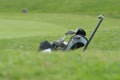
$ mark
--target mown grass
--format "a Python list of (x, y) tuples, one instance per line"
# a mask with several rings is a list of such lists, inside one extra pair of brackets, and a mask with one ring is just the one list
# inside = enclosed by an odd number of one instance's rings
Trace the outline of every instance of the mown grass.
[(7, 0), (0, 0), (0, 11), (3, 12), (13, 12), (17, 13), (16, 12), (20, 13), (21, 12), (23, 8), (27, 8), (29, 13), (34, 12), (38, 12), (38, 13), (40, 12), (49, 13), (47, 12), (52, 13), (74, 13), (83, 14), (87, 14), (91, 15), (91, 14), (95, 15), (102, 14), (106, 14), (112, 17), (120, 17), (119, 14), (120, 14), (119, 5), (120, 7), (119, 2), (119, 0), (89, 0), (91, 1), (85, 0), (73, 0), (75, 1), (71, 0), (33, 0), (35, 1), (26, 0), (20, 1), (22, 0), (9, 0), (11, 1)]
[[(66, 53), (64, 52), (60, 52), (49, 54), (41, 54), (37, 53), (37, 55), (34, 51), (32, 52), (28, 52), (24, 51), (24, 52), (17, 50), (11, 50), (13, 51), (5, 50), (7, 51), (3, 51), (0, 55), (1, 60), (0, 73), (0, 78), (3, 80), (9, 79), (16, 80), (30, 80), (52, 80), (62, 80), (60, 79), (67, 80), (90, 80), (119, 80), (120, 69), (119, 68), (120, 64), (119, 63), (119, 58), (120, 56), (118, 52), (117, 53), (113, 53), (105, 51), (97, 51), (97, 49), (95, 54), (95, 51), (92, 51), (84, 53), (79, 53), (74, 51)], [(12, 52), (11, 54), (8, 52)], [(102, 54), (103, 53), (105, 54)]]
[[(30, 39), (32, 44), (33, 41), (34, 43), (37, 41), (36, 45), (37, 43), (38, 45), (40, 41), (47, 39), (51, 41), (58, 39), (63, 36), (66, 31), (69, 30), (79, 28), (79, 27), (84, 29), (87, 33), (87, 37), (88, 39), (91, 33), (95, 27), (98, 21), (98, 20), (97, 16), (78, 15), (64, 14), (25, 14), (27, 15), (20, 14), (16, 16), (9, 14), (11, 15), (10, 17), (7, 13), (8, 16), (2, 15), (4, 16), (0, 16), (1, 18), (0, 22), (1, 20), (0, 35), (1, 41), (5, 41), (0, 43), (4, 46), (10, 42), (8, 41), (12, 41), (12, 45), (17, 39), (18, 41), (16, 42), (20, 44), (20, 42), (25, 44), (29, 44)], [(114, 19), (107, 17), (105, 17), (105, 19), (102, 24), (97, 33), (95, 37), (90, 45), (92, 47), (89, 47), (94, 49), (94, 48), (102, 50), (118, 50), (120, 49), (119, 44), (120, 43), (119, 40), (119, 19)], [(11, 39), (12, 38), (14, 39)]]
[[(91, 1), (85, 0), (33, 0), (35, 1), (27, 0), (22, 1), (18, 0), (0, 0), (0, 80), (119, 80), (120, 71), (119, 66), (120, 68), (120, 45), (119, 47), (120, 42), (119, 38), (120, 38), (119, 32), (120, 28), (120, 21), (119, 0), (89, 0)], [(44, 54), (38, 51), (39, 45), (40, 42), (46, 40), (53, 41), (62, 37), (67, 30), (75, 29), (79, 27), (84, 29), (87, 33), (87, 39), (95, 27), (98, 21), (97, 14), (104, 14), (105, 19), (95, 35), (88, 48), (86, 52), (82, 52), (82, 48), (74, 51), (65, 52), (61, 51), (54, 51), (50, 54)], [(28, 8), (28, 13), (26, 14), (21, 13), (22, 8)]]
[(119, 42), (120, 44), (119, 37), (119, 19), (115, 19), (107, 17), (106, 17), (92, 41), (86, 52), (82, 52), (82, 48), (74, 51), (64, 52), (61, 51), (53, 52), (50, 54), (42, 54), (42, 53), (38, 51), (39, 43), (44, 40), (49, 40), (50, 42), (60, 38), (67, 30), (71, 29), (75, 29), (79, 27), (79, 26), (84, 29), (87, 33), (87, 37), (89, 37), (93, 29), (96, 25), (98, 21), (98, 20), (97, 16), (80, 15), (66, 14), (56, 14), (43, 13), (39, 14), (1, 14), (0, 19), (1, 24), (0, 29), (0, 62), (0, 79), (5, 80), (10, 80), (8, 79), (15, 80), (119, 80), (120, 78), (119, 76), (120, 72), (119, 68), (120, 66), (119, 61), (120, 54), (119, 56), (120, 49)]

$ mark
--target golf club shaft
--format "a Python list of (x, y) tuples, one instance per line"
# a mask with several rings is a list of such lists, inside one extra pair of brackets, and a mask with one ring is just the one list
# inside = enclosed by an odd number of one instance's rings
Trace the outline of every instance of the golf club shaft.
[(100, 25), (104, 18), (104, 16), (100, 15), (99, 18), (100, 20), (92, 33), (90, 37), (83, 50), (84, 51), (85, 51), (90, 43), (90, 42), (95, 34)]

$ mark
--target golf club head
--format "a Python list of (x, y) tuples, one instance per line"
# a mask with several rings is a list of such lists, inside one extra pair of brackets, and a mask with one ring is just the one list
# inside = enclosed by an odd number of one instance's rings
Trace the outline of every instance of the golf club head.
[(98, 15), (100, 16), (97, 18), (102, 19), (105, 17), (103, 15)]
[(68, 31), (64, 34), (67, 35), (71, 35), (75, 33), (75, 31), (71, 30)]

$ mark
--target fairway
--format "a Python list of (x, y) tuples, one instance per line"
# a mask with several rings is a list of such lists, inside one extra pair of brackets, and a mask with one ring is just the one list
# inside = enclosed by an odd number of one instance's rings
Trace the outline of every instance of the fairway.
[[(0, 80), (120, 80), (120, 51), (120, 19), (119, 0), (90, 0), (92, 1), (84, 0), (33, 0), (35, 1), (29, 0), (20, 1), (12, 0), (11, 1), (5, 0), (0, 0)], [(86, 37), (89, 38), (92, 32), (96, 26), (99, 20), (98, 17), (101, 13), (105, 18), (99, 28), (87, 49), (84, 53), (82, 48), (72, 51), (65, 52), (61, 51), (54, 51), (50, 54), (42, 53), (38, 50), (40, 42), (47, 40), (51, 42), (56, 40), (64, 36), (65, 32), (69, 30), (76, 30), (77, 28), (81, 28), (85, 30), (87, 34)], [(28, 13), (23, 13), (20, 11), (24, 8), (28, 8)], [(70, 36), (69, 37), (64, 41), (69, 41)]]
[[(46, 40), (54, 41), (54, 40), (58, 39), (63, 36), (66, 31), (74, 29), (72, 30), (74, 30), (77, 28), (83, 28), (87, 33), (87, 38), (89, 38), (89, 37), (96, 26), (96, 25), (98, 22), (98, 16), (92, 16), (82, 15), (64, 14), (52, 14), (43, 13), (39, 14), (16, 14), (14, 17), (14, 14), (12, 14), (0, 16), (1, 17), (0, 22), (1, 20), (0, 34), (0, 38), (1, 40), (6, 39), (14, 39), (12, 40), (19, 38), (19, 39), (24, 38), (29, 38), (36, 37), (32, 39), (36, 40), (39, 39), (39, 42), (36, 41), (33, 44), (37, 42), (38, 43), (43, 40), (43, 37)], [(98, 47), (97, 49), (104, 50), (102, 49), (111, 50), (119, 50), (120, 46), (119, 48), (119, 39), (120, 35), (118, 35), (116, 34), (119, 34), (119, 30), (120, 20), (118, 19), (114, 19), (107, 17), (105, 17), (105, 19), (99, 29), (95, 37), (90, 45), (92, 47), (89, 47), (95, 49), (97, 46)], [(118, 41), (114, 42), (114, 40), (118, 40)], [(118, 36), (116, 37), (115, 37), (116, 35)], [(95, 45), (96, 47), (94, 47)], [(110, 38), (111, 37), (113, 38)], [(109, 46), (110, 45), (112, 46)]]
[[(83, 28), (87, 32), (87, 36), (88, 38), (95, 27), (98, 21), (98, 16), (79, 15), (67, 14), (55, 14), (41, 13), (39, 14), (2, 14), (0, 17), (1, 26), (0, 27), (0, 42), (1, 68), (0, 66), (1, 72), (1, 79), (9, 79), (7, 78), (14, 79), (42, 79), (47, 80), (45, 79), (52, 80), (50, 79), (57, 80), (61, 80), (61, 79), (65, 80), (71, 78), (73, 78), (70, 80), (75, 80), (81, 78), (86, 80), (90, 80), (85, 76), (90, 76), (93, 80), (109, 79), (113, 80), (114, 79), (119, 79), (119, 75), (120, 73), (119, 68), (120, 54), (119, 56), (120, 49), (119, 42), (120, 44), (119, 37), (120, 39), (119, 31), (120, 20), (112, 18), (106, 17), (92, 41), (86, 52), (83, 53), (81, 48), (77, 50), (70, 52), (61, 52), (63, 51), (58, 52), (54, 52), (50, 54), (42, 54), (38, 51), (38, 47), (40, 42), (46, 40), (53, 41), (63, 36), (66, 31), (70, 29)], [(97, 75), (96, 74), (96, 70), (98, 70)], [(90, 68), (94, 67), (94, 69), (90, 69)], [(105, 69), (105, 73), (103, 70), (101, 69)], [(28, 69), (28, 66), (32, 66), (30, 67)], [(72, 75), (71, 77), (68, 75)], [(45, 76), (50, 75), (47, 77)], [(99, 79), (97, 78), (102, 77)], [(68, 65), (65, 64), (68, 63)], [(108, 76), (110, 75), (111, 77)]]

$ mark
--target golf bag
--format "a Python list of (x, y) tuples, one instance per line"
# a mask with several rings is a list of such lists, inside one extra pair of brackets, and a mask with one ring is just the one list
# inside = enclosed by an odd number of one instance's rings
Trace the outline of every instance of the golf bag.
[[(63, 37), (58, 40), (54, 41), (51, 43), (46, 40), (40, 43), (39, 50), (43, 52), (51, 52), (53, 50), (59, 50), (66, 51), (73, 50), (83, 47), (85, 44), (86, 46), (87, 41), (88, 41), (86, 37), (84, 36), (86, 36), (86, 32), (82, 29), (78, 28), (80, 29), (76, 29), (76, 31), (71, 30), (66, 32), (64, 37)], [(65, 42), (65, 39), (67, 35), (72, 35), (69, 41), (67, 42)]]

